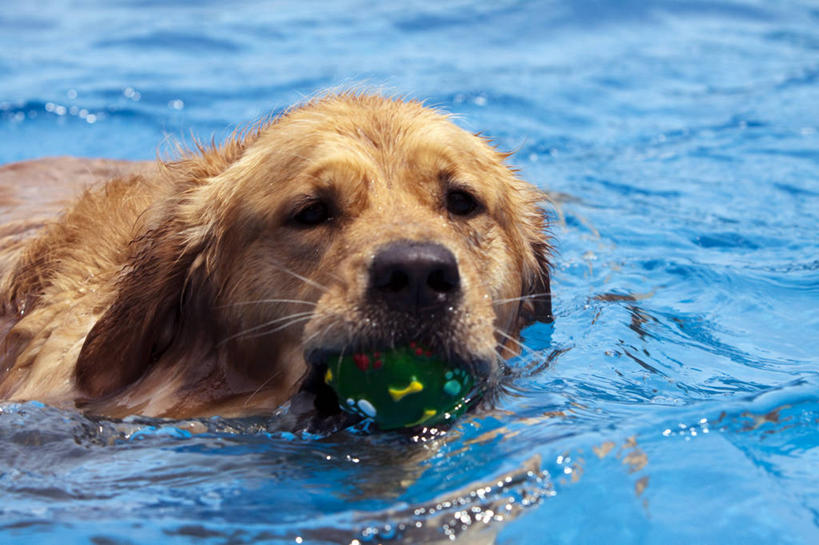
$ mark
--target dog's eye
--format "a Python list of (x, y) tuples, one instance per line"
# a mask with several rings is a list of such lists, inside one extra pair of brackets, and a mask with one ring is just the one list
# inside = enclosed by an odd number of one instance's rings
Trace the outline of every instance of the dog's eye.
[(481, 206), (474, 196), (466, 191), (458, 189), (450, 190), (447, 194), (447, 210), (452, 214), (460, 216), (468, 216), (473, 214), (479, 210)]
[(319, 225), (328, 221), (331, 219), (330, 209), (327, 204), (321, 201), (316, 201), (307, 205), (293, 216), (293, 223), (302, 227), (310, 227)]

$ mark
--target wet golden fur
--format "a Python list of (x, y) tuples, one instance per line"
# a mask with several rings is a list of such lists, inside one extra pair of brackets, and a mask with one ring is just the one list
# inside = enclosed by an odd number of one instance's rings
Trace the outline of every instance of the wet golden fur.
[[(57, 220), (28, 223), (16, 217), (0, 230), (0, 400), (35, 400), (112, 416), (138, 414), (176, 417), (249, 414), (270, 411), (296, 393), (308, 372), (307, 356), (320, 351), (342, 351), (351, 346), (378, 346), (421, 337), (447, 356), (488, 363), (483, 377), (490, 386), (497, 379), (499, 356), (510, 357), (521, 328), (535, 320), (550, 320), (547, 241), (540, 193), (505, 166), (505, 157), (481, 139), (458, 128), (445, 116), (416, 102), (349, 93), (322, 97), (238, 135), (219, 146), (189, 153), (174, 161), (127, 167), (137, 173), (118, 177), (85, 191)], [(396, 239), (434, 242), (449, 248), (457, 260), (464, 295), (445, 315), (408, 321), (366, 301), (368, 267), (377, 249)], [(473, 217), (454, 217), (446, 211), (445, 197), (452, 187), (472, 193), (482, 207)], [(310, 228), (293, 224), (293, 214), (317, 199), (332, 205), (332, 220)]]

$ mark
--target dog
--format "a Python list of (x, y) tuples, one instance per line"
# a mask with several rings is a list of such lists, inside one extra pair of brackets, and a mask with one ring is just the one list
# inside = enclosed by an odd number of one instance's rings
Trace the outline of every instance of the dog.
[[(489, 141), (458, 128), (447, 115), (414, 101), (343, 91), (319, 97), (231, 136), (224, 143), (181, 151), (176, 160), (147, 163), (82, 162), (60, 171), (70, 159), (51, 161), (49, 176), (35, 175), (36, 164), (9, 165), (0, 189), (0, 209), (5, 217), (0, 234), (0, 400), (33, 400), (113, 418), (134, 414), (174, 418), (268, 414), (302, 390), (314, 393), (316, 406), (331, 411), (335, 402), (317, 379), (327, 358), (357, 349), (379, 349), (421, 342), (438, 356), (470, 370), (487, 391), (497, 386), (506, 359), (518, 353), (520, 330), (536, 321), (551, 322), (550, 269), (551, 250), (543, 193), (521, 179)], [(30, 195), (39, 185), (63, 188), (84, 168), (83, 181), (112, 178), (92, 184), (59, 217), (55, 212), (66, 189), (50, 189), (40, 203), (8, 198), (12, 190)], [(47, 220), (31, 219), (39, 213), (53, 216)]]

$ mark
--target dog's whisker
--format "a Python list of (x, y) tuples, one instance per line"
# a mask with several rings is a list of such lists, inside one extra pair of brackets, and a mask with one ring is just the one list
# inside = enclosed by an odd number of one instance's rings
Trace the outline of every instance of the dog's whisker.
[(274, 266), (283, 272), (291, 275), (307, 284), (312, 286), (316, 288), (325, 293), (329, 291), (327, 287), (311, 279), (293, 271), (286, 267), (278, 263), (274, 264)]
[(493, 304), (502, 304), (533, 299), (541, 298), (551, 296), (551, 292), (544, 292), (538, 293), (525, 295), (517, 297), (493, 300)]
[[(502, 345), (497, 345), (504, 350), (508, 351), (511, 355), (511, 357), (517, 356), (517, 352), (514, 350), (505, 345), (501, 344)], [(498, 348), (495, 348), (495, 353), (499, 358), (503, 359), (503, 356)]]
[(244, 402), (243, 406), (247, 407), (252, 400), (264, 387), (270, 383), (273, 379), (282, 374), (282, 370), (280, 369), (275, 372), (267, 379), (261, 384), (259, 386)]
[(302, 346), (307, 346), (310, 341), (319, 336), (323, 336), (333, 327), (339, 323), (336, 321), (332, 322), (326, 327), (322, 330), (314, 333), (302, 341)]
[[(521, 348), (531, 353), (536, 353), (536, 351), (526, 345), (518, 340), (518, 339), (514, 337), (509, 335), (500, 329), (495, 327), (496, 334), (497, 333), (514, 343)], [(504, 347), (507, 348), (509, 347)]]
[(302, 340), (302, 346), (306, 346), (309, 342), (318, 336), (326, 331), (326, 327), (324, 331), (318, 331), (306, 338)]
[(311, 301), (296, 299), (281, 299), (271, 298), (269, 299), (262, 299), (251, 301), (247, 301), (237, 302), (218, 306), (215, 308), (226, 308), (236, 306), (240, 306), (275, 303), (284, 303), (301, 304), (313, 306), (317, 306), (317, 303)]
[(344, 280), (342, 276), (332, 271), (323, 271), (323, 274), (329, 276), (339, 282), (344, 283)]
[(248, 333), (255, 331), (295, 318), (309, 318), (313, 316), (313, 311), (303, 312), (295, 313), (266, 322), (241, 331), (230, 336), (220, 341), (216, 346), (220, 346), (229, 341), (236, 338), (245, 336)]
[[(494, 350), (495, 355), (498, 360), (501, 361), (505, 359), (502, 355), (500, 351), (496, 346)], [(502, 345), (499, 345), (502, 347), (507, 350), (511, 350), (509, 348)]]
[(295, 318), (289, 322), (272, 329), (263, 331), (250, 335), (243, 335), (243, 339), (251, 339), (265, 336), (282, 330), (302, 322), (308, 321), (313, 316), (307, 316), (300, 318)]

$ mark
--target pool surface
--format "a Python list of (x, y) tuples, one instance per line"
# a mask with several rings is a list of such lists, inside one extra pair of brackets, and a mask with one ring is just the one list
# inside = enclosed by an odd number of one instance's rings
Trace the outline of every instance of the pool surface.
[(0, 15), (0, 163), (56, 155), (145, 159), (168, 153), (170, 138), (221, 138), (232, 129), (330, 87), (357, 85), (421, 99), (458, 115), (459, 125), (488, 135), (513, 158), (523, 177), (552, 192), (552, 234), (558, 251), (553, 279), (555, 323), (525, 330), (526, 353), (509, 362), (512, 378), (497, 407), (465, 416), (454, 428), (406, 436), (349, 430), (322, 437), (282, 431), (276, 418), (182, 422), (152, 420), (100, 421), (34, 403), (0, 405), (0, 544), (464, 543), (533, 544), (819, 544), (819, 4), (808, 2), (661, 0), (534, 2), (523, 1), (387, 2), (220, 2), (67, 0), (7, 3)]

